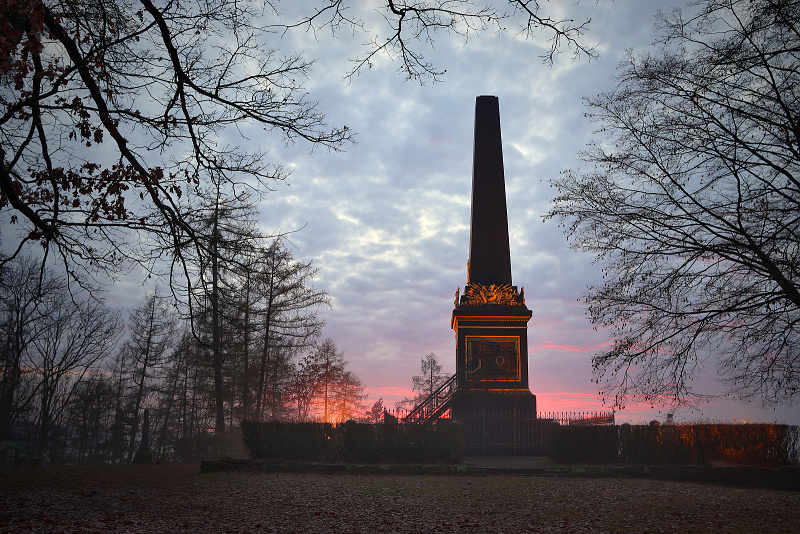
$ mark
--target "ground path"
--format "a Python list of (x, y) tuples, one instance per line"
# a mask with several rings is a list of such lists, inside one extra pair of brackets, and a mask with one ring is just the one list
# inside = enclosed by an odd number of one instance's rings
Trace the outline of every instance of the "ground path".
[(204, 532), (313, 533), (521, 533), (525, 532), (596, 533), (800, 533), (800, 492), (726, 487), (695, 483), (621, 478), (599, 479), (522, 476), (426, 475), (343, 475), (236, 472), (201, 473), (197, 464), (0, 469), (0, 531), (11, 534), (24, 532), (71, 533)]

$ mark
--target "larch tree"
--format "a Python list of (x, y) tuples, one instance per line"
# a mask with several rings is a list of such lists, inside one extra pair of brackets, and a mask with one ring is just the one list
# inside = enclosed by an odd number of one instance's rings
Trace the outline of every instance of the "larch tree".
[(365, 411), (365, 407), (364, 402), (367, 396), (363, 391), (364, 387), (360, 378), (351, 371), (345, 370), (341, 375), (334, 387), (334, 420), (339, 423), (362, 418)]
[(395, 408), (399, 410), (411, 410), (438, 389), (438, 387), (449, 377), (441, 374), (442, 366), (438, 361), (438, 356), (434, 353), (430, 353), (420, 360), (420, 375), (412, 376), (412, 391), (416, 392), (416, 396), (412, 397), (407, 397), (395, 403)]
[(438, 361), (436, 353), (430, 353), (420, 360), (420, 367), (421, 375), (412, 377), (412, 390), (418, 392), (418, 397), (417, 401), (420, 401), (434, 393), (441, 384), (447, 379), (446, 375), (441, 374), (442, 366)]
[(339, 351), (334, 340), (330, 338), (326, 338), (311, 349), (298, 364), (300, 371), (297, 375), (297, 379), (304, 382), (298, 387), (302, 388), (303, 401), (307, 403), (308, 409), (316, 408), (323, 422), (332, 422), (335, 413), (336, 397), (336, 388), (346, 371), (346, 362), (343, 353)]
[(160, 381), (162, 377), (161, 369), (166, 363), (171, 350), (176, 343), (177, 320), (167, 301), (156, 292), (146, 296), (143, 302), (130, 313), (129, 322), (130, 337), (122, 349), (125, 358), (133, 389), (131, 396), (131, 421), (128, 445), (128, 462), (133, 459), (140, 422), (140, 414), (148, 399), (155, 391), (155, 382)]
[(181, 300), (186, 302), (186, 315), (198, 340), (210, 350), (214, 379), (215, 430), (220, 434), (225, 431), (225, 399), (223, 380), (223, 328), (230, 335), (230, 330), (237, 327), (237, 300), (242, 277), (247, 277), (248, 259), (251, 250), (257, 247), (263, 238), (256, 227), (255, 219), (257, 215), (249, 190), (233, 194), (225, 195), (220, 180), (214, 179), (212, 185), (195, 206), (189, 219), (195, 229), (196, 242), (188, 241), (183, 252), (171, 255), (173, 269), (181, 270), (189, 281), (186, 298)]
[(292, 251), (288, 249), (282, 239), (276, 239), (269, 246), (256, 250), (255, 275), (253, 280), (255, 293), (258, 297), (252, 312), (259, 318), (262, 335), (261, 355), (257, 362), (256, 404), (255, 411), (258, 417), (264, 417), (263, 408), (266, 397), (275, 398), (276, 388), (281, 384), (275, 371), (288, 363), (288, 358), (297, 351), (310, 347), (320, 335), (324, 322), (318, 315), (320, 309), (330, 305), (330, 299), (327, 293), (312, 286), (318, 272), (311, 263), (295, 259)]

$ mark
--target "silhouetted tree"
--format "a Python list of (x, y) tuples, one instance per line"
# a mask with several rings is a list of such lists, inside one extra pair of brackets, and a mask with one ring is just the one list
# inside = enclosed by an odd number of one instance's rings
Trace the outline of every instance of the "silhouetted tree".
[(364, 387), (360, 379), (351, 371), (345, 370), (334, 385), (334, 412), (335, 416), (334, 421), (340, 423), (352, 419), (361, 418), (365, 408), (364, 401), (368, 396), (363, 393)]
[[(256, 297), (252, 312), (260, 318), (263, 335), (261, 356), (258, 363), (258, 375), (256, 389), (256, 415), (263, 419), (263, 405), (269, 389), (269, 397), (274, 399), (277, 387), (288, 374), (289, 359), (296, 351), (309, 347), (320, 334), (324, 321), (318, 317), (318, 308), (331, 305), (328, 293), (316, 289), (311, 285), (317, 273), (311, 262), (305, 262), (295, 259), (290, 251), (284, 245), (281, 239), (276, 239), (270, 246), (256, 251), (258, 261), (252, 265), (255, 269), (253, 281)], [(278, 368), (284, 370), (281, 377), (277, 372)]]
[(42, 335), (33, 341), (36, 352), (31, 364), (37, 379), (37, 394), (39, 402), (39, 427), (37, 445), (42, 450), (49, 449), (51, 458), (56, 461), (64, 445), (58, 445), (51, 432), (58, 429), (64, 415), (71, 406), (71, 399), (78, 386), (89, 373), (96, 369), (98, 362), (114, 348), (121, 334), (121, 322), (117, 314), (94, 299), (77, 300), (75, 296), (64, 290), (45, 306), (49, 308)]
[(222, 434), (225, 430), (226, 402), (226, 390), (230, 387), (224, 383), (225, 366), (233, 363), (226, 357), (224, 345), (230, 345), (240, 327), (240, 295), (243, 279), (247, 279), (251, 252), (264, 239), (256, 227), (257, 213), (249, 190), (234, 194), (226, 194), (220, 181), (215, 178), (201, 200), (195, 204), (190, 220), (195, 231), (196, 247), (194, 242), (187, 241), (181, 253), (172, 256), (173, 269), (186, 268), (183, 274), (187, 279), (188, 296), (180, 301), (187, 303), (186, 316), (198, 341), (207, 348), (213, 373), (213, 386), (215, 417), (215, 433)]
[(588, 100), (591, 117), (600, 124), (601, 140), (591, 145), (584, 157), (595, 169), (585, 173), (568, 171), (554, 183), (559, 192), (547, 217), (563, 221), (573, 247), (593, 252), (604, 265), (604, 284), (590, 288), (585, 298), (592, 323), (610, 329), (613, 345), (593, 356), (596, 378), (604, 381), (603, 394), (622, 407), (630, 397), (655, 402), (672, 399), (682, 403), (696, 394), (689, 383), (708, 356), (734, 395), (767, 403), (794, 402), (800, 391), (800, 149), (800, 55), (800, 2), (780, 0), (705, 0), (697, 3), (697, 13), (685, 19), (679, 11), (659, 18), (660, 48), (651, 52), (628, 54), (617, 72), (618, 87)]
[(441, 374), (442, 367), (439, 363), (436, 353), (428, 353), (420, 362), (421, 375), (412, 377), (412, 390), (418, 392), (420, 401), (430, 395), (446, 380), (447, 376)]
[(3, 337), (0, 383), (0, 431), (9, 436), (18, 431), (47, 455), (48, 462), (57, 462), (63, 454), (68, 436), (65, 427), (74, 396), (84, 379), (92, 374), (98, 363), (114, 346), (120, 334), (120, 324), (117, 316), (96, 299), (86, 297), (79, 292), (72, 293), (65, 277), (55, 275), (40, 263), (23, 258), (16, 262), (6, 264), (0, 279), (1, 329)]
[(364, 418), (365, 422), (372, 424), (376, 424), (383, 421), (384, 414), (384, 410), (385, 410), (382, 398), (379, 398), (365, 414)]
[(334, 339), (327, 338), (314, 347), (304, 360), (304, 365), (307, 370), (307, 375), (311, 384), (315, 402), (321, 410), (322, 421), (331, 423), (335, 394), (335, 386), (341, 379), (345, 371), (346, 364), (343, 353), (339, 352)]
[(156, 292), (147, 296), (142, 304), (130, 313), (129, 322), (130, 338), (122, 349), (127, 361), (128, 372), (133, 389), (132, 396), (132, 418), (128, 448), (128, 461), (132, 461), (135, 451), (137, 434), (139, 430), (140, 414), (148, 396), (154, 391), (155, 384), (149, 381), (159, 381), (162, 377), (161, 372), (170, 350), (174, 346), (177, 327), (177, 321), (167, 302)]
[(43, 334), (44, 320), (48, 312), (42, 305), (53, 294), (63, 290), (63, 280), (50, 276), (47, 271), (43, 271), (40, 264), (27, 257), (21, 257), (15, 262), (6, 264), (0, 273), (0, 302), (2, 306), (0, 322), (0, 333), (2, 337), (0, 348), (0, 427), (0, 439), (6, 439), (14, 436), (16, 424), (21, 416), (31, 407), (36, 394), (29, 361), (26, 361), (34, 339)]
[(327, 338), (310, 349), (302, 359), (298, 362), (287, 391), (297, 410), (299, 420), (306, 420), (314, 410), (322, 421), (332, 422), (353, 417), (363, 410), (363, 387), (358, 377), (346, 369), (347, 363), (344, 359), (344, 355), (338, 349), (334, 340)]
[(93, 372), (89, 377), (78, 384), (69, 407), (64, 425), (69, 433), (68, 449), (66, 459), (73, 462), (104, 463), (112, 459), (112, 435), (114, 427), (118, 394), (116, 390), (113, 377), (101, 372)]
[(308, 421), (313, 404), (315, 389), (315, 370), (310, 357), (307, 355), (296, 363), (293, 370), (286, 388), (283, 393), (285, 399), (292, 404), (296, 413), (296, 417), (291, 418), (300, 421)]
[(310, 144), (338, 148), (351, 137), (348, 128), (327, 128), (321, 115), (300, 84), (312, 65), (296, 54), (271, 51), (265, 42), (275, 25), (255, 4), (230, 0), (171, 2), (157, 6), (150, 0), (88, 0), (84, 2), (21, 0), (6, 3), (0, 13), (0, 31), (4, 37), (0, 65), (3, 87), (0, 120), (0, 207), (16, 224), (19, 232), (3, 234), (14, 251), (39, 242), (67, 263), (67, 270), (89, 268), (114, 273), (126, 270), (129, 260), (154, 269), (166, 245), (181, 260), (187, 243), (203, 248), (191, 219), (192, 199), (202, 196), (213, 178), (228, 194), (244, 182), (264, 191), (286, 176), (280, 166), (268, 163), (263, 153), (219, 142), (220, 135), (247, 123), (256, 124), (286, 140), (302, 139)]
[(447, 376), (441, 374), (442, 367), (439, 363), (436, 353), (430, 353), (420, 360), (420, 368), (421, 374), (416, 376), (412, 376), (412, 390), (418, 393), (412, 398), (405, 398), (395, 403), (396, 408), (402, 410), (410, 410), (429, 396), (447, 379)]
[[(326, 294), (311, 287), (315, 269), (287, 254), (280, 242), (273, 252), (274, 268), (250, 272), (251, 260), (268, 249), (264, 235), (253, 226), (258, 217), (232, 215), (235, 210), (249, 206), (288, 175), (280, 162), (269, 162), (263, 149), (241, 149), (242, 127), (258, 126), (282, 143), (297, 141), (338, 150), (352, 139), (348, 127), (329, 127), (300, 82), (311, 73), (312, 63), (293, 50), (282, 52), (269, 47), (275, 28), (287, 31), (352, 30), (367, 44), (347, 75), (358, 74), (381, 54), (394, 58), (407, 78), (439, 78), (442, 73), (420, 53), (441, 32), (466, 38), (486, 29), (502, 31), (515, 26), (526, 38), (536, 34), (546, 40), (545, 61), (566, 47), (578, 55), (594, 55), (580, 40), (588, 23), (544, 15), (538, 3), (521, 0), (474, 5), (466, 1), (387, 2), (380, 8), (389, 24), (387, 33), (359, 19), (359, 4), (341, 0), (300, 4), (301, 15), (283, 19), (274, 4), (221, 0), (154, 3), (150, 0), (13, 0), (0, 9), (0, 214), (11, 223), (3, 230), (7, 253), (0, 256), (0, 268), (11, 269), (26, 250), (42, 251), (40, 269), (55, 259), (77, 288), (91, 289), (93, 278), (128, 273), (132, 263), (164, 279), (177, 303), (187, 306), (196, 342), (146, 365), (130, 344), (111, 368), (117, 403), (106, 448), (112, 462), (134, 447), (144, 395), (152, 377), (153, 391), (165, 404), (152, 412), (156, 443), (164, 447), (175, 402), (183, 440), (213, 427), (221, 434), (233, 418), (235, 406), (261, 402), (283, 379), (269, 369), (286, 368), (294, 354), (320, 335), (316, 307), (329, 304)], [(34, 284), (14, 294), (4, 310), (0, 391), (0, 436), (10, 433), (21, 416), (29, 422), (46, 414), (45, 436), (58, 425), (46, 405), (34, 416), (30, 412), (41, 398), (33, 368), (22, 363), (38, 333), (28, 329), (42, 314), (45, 289)], [(94, 434), (101, 416), (87, 408), (93, 393), (105, 399), (102, 382), (82, 385), (76, 378), (96, 377), (90, 366), (63, 376), (56, 351), (40, 370), (53, 368), (59, 386), (46, 394), (66, 407), (71, 394), (79, 392), (82, 418), (71, 417), (69, 425), (90, 425)], [(312, 375), (307, 367), (290, 384), (301, 384)], [(75, 442), (82, 452), (92, 448), (87, 438)], [(74, 301), (90, 314), (90, 306), (73, 293)], [(291, 387), (292, 395), (301, 400), (303, 387)], [(254, 362), (261, 375), (249, 382)], [(55, 350), (56, 341), (40, 340)], [(265, 325), (262, 337), (251, 333)]]
[[(67, 264), (67, 272), (89, 269), (112, 273), (126, 272), (130, 260), (158, 272), (164, 245), (182, 262), (187, 243), (203, 249), (191, 217), (192, 199), (202, 195), (214, 179), (229, 196), (245, 184), (264, 191), (287, 174), (279, 163), (270, 163), (261, 150), (247, 151), (237, 144), (242, 124), (256, 124), (283, 143), (297, 140), (337, 150), (352, 137), (348, 127), (330, 128), (300, 82), (310, 74), (312, 63), (296, 52), (271, 49), (269, 37), (278, 29), (289, 31), (351, 30), (366, 47), (348, 74), (355, 75), (383, 54), (397, 59), (407, 78), (437, 78), (443, 73), (425, 59), (419, 47), (432, 46), (438, 32), (466, 38), (486, 29), (503, 32), (509, 26), (525, 37), (540, 36), (547, 42), (545, 61), (565, 47), (580, 55), (594, 55), (580, 40), (588, 23), (542, 15), (539, 2), (516, 0), (479, 5), (463, 0), (387, 1), (380, 10), (388, 24), (387, 32), (363, 21), (348, 0), (312, 2), (299, 6), (303, 15), (286, 21), (273, 2), (259, 3), (225, 0), (155, 3), (150, 0), (14, 0), (0, 9), (0, 74), (4, 88), (0, 97), (0, 212), (7, 213), (18, 230), (4, 235), (14, 254), (39, 242)], [(188, 281), (171, 275), (169, 284)]]
[[(197, 438), (205, 435), (214, 422), (212, 373), (205, 352), (207, 351), (187, 329), (184, 332), (171, 356), (167, 374), (167, 382), (175, 384), (176, 403), (174, 417), (171, 424), (175, 430), (173, 437), (175, 459), (179, 461), (197, 461)], [(164, 435), (168, 432), (166, 419), (161, 434)]]
[(526, 38), (542, 36), (547, 43), (540, 57), (545, 63), (552, 63), (555, 56), (565, 47), (572, 51), (575, 58), (583, 56), (590, 58), (596, 57), (595, 49), (582, 43), (581, 38), (588, 27), (590, 20), (579, 21), (566, 17), (553, 18), (543, 13), (541, 3), (533, 0), (490, 1), (478, 3), (462, 0), (386, 0), (378, 10), (387, 24), (384, 28), (365, 23), (347, 0), (331, 0), (313, 9), (313, 13), (285, 28), (303, 28), (317, 32), (326, 27), (335, 33), (345, 30), (357, 34), (364, 34), (364, 52), (354, 58), (346, 78), (352, 78), (372, 66), (376, 59), (385, 55), (399, 62), (398, 71), (410, 79), (427, 79), (440, 80), (446, 70), (438, 68), (424, 57), (421, 47), (435, 48), (436, 36), (443, 33), (447, 36), (468, 39), (484, 31), (506, 33), (511, 27), (516, 35)]

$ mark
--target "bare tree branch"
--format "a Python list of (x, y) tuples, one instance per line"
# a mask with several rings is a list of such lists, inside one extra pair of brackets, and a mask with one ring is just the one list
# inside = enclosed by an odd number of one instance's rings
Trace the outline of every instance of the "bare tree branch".
[(688, 402), (700, 395), (690, 383), (706, 360), (713, 361), (730, 394), (767, 403), (793, 403), (800, 392), (800, 197), (800, 75), (800, 2), (779, 0), (703, 0), (696, 16), (686, 21), (679, 12), (660, 19), (660, 48), (654, 52), (630, 53), (619, 71), (616, 90), (588, 99), (592, 119), (600, 123), (604, 137), (589, 148), (584, 157), (595, 169), (585, 174), (568, 171), (553, 183), (560, 190), (547, 216), (562, 222), (574, 247), (593, 252), (604, 265), (605, 282), (584, 294), (591, 321), (609, 330), (614, 346), (593, 358), (596, 379), (605, 381), (604, 394), (622, 407), (631, 397), (652, 402)]

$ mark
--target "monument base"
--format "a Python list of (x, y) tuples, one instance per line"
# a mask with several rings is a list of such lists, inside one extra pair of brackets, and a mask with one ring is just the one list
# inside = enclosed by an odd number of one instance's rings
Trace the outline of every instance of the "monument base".
[(544, 440), (543, 425), (536, 417), (536, 397), (528, 390), (504, 391), (488, 390), (478, 391), (472, 390), (461, 393), (451, 408), (451, 417), (462, 424), (464, 437), (464, 455), (538, 455), (547, 454), (547, 446)]
[(453, 402), (451, 410), (455, 419), (458, 413), (479, 411), (492, 412), (520, 412), (536, 414), (536, 397), (527, 389), (518, 389), (516, 390), (471, 390), (459, 392)]

